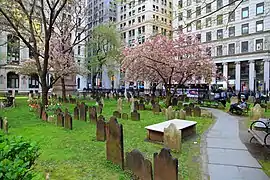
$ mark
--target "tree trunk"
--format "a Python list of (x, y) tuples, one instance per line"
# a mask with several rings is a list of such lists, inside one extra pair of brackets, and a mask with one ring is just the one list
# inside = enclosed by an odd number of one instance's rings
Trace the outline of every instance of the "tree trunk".
[(64, 77), (61, 77), (61, 81), (62, 93), (62, 97), (64, 102), (68, 101), (67, 100), (66, 94), (65, 81)]
[(171, 88), (166, 88), (166, 100), (165, 104), (166, 102), (166, 107), (167, 107), (171, 106), (171, 102), (172, 96), (170, 89)]
[(42, 77), (41, 76), (41, 80), (42, 92), (42, 104), (43, 106), (48, 105), (48, 94), (49, 88), (47, 87), (46, 76)]

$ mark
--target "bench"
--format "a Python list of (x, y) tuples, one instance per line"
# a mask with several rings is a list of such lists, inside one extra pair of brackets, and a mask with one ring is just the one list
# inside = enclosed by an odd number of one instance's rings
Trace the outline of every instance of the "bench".
[[(255, 139), (262, 145), (266, 147), (269, 147), (270, 145), (270, 139), (269, 124), (268, 124), (262, 121), (258, 120), (256, 121), (255, 121), (251, 124), (249, 129), (248, 132), (251, 133), (252, 137), (250, 140), (250, 144), (254, 138)], [(252, 127), (256, 124), (254, 123), (262, 123), (265, 127), (265, 129), (263, 130), (257, 130)]]

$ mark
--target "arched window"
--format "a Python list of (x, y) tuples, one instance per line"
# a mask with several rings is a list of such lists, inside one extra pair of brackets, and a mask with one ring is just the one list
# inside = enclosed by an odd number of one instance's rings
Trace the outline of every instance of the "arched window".
[(39, 84), (38, 79), (39, 81), (39, 76), (36, 74), (31, 75), (29, 78), (29, 82), (28, 80), (29, 84), (29, 88), (39, 88)]
[(77, 89), (80, 89), (80, 78), (77, 78)]
[(19, 75), (14, 73), (15, 72), (10, 72), (8, 73), (7, 74), (7, 88), (19, 88)]

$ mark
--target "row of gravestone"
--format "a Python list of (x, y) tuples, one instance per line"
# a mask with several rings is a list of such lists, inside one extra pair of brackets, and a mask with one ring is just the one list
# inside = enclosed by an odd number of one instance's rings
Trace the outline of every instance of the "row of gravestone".
[(83, 102), (80, 104), (76, 104), (78, 105), (74, 107), (74, 119), (78, 120), (87, 121), (87, 111), (89, 115), (89, 119), (91, 123), (92, 122), (96, 123), (97, 119), (97, 114), (102, 114), (103, 106), (104, 105), (100, 104), (96, 107), (96, 106), (89, 107)]
[[(127, 113), (122, 113), (122, 114), (118, 111), (114, 111), (113, 114), (113, 116), (117, 118), (121, 118), (125, 120), (128, 120), (128, 116), (129, 117)], [(139, 121), (140, 119), (140, 113), (136, 110), (134, 110), (134, 111), (130, 113), (130, 116), (131, 120), (135, 121)]]
[[(66, 127), (64, 128), (72, 130), (73, 128), (72, 117), (68, 111), (67, 108), (65, 112), (61, 112), (63, 111), (59, 108), (55, 111), (56, 119), (56, 124), (57, 126)], [(48, 122), (48, 119), (49, 121), (48, 115), (44, 107), (40, 105), (39, 105), (37, 110), (37, 114), (39, 117), (40, 118), (44, 121)]]
[(186, 116), (188, 116), (201, 117), (201, 112), (202, 112), (200, 107), (196, 106), (193, 108), (192, 108), (188, 106), (184, 107), (185, 108), (178, 111), (174, 110), (173, 110), (172, 106), (170, 106), (166, 109), (162, 109), (162, 112), (165, 116), (167, 121), (168, 120), (175, 119), (175, 118), (177, 119), (181, 119), (185, 120), (186, 118)]
[[(99, 119), (97, 123), (97, 140), (106, 140), (106, 156), (107, 160), (119, 166), (124, 170), (126, 165), (126, 168), (132, 171), (139, 179), (148, 180), (166, 180), (164, 179), (177, 180), (178, 178), (178, 160), (172, 157), (169, 149), (163, 148), (160, 153), (154, 153), (154, 173), (152, 173), (152, 164), (150, 160), (145, 159), (143, 155), (138, 150), (134, 150), (129, 153), (126, 153), (126, 164), (125, 163), (124, 156), (123, 133), (123, 129), (122, 125), (118, 123), (116, 118), (113, 116), (107, 124), (104, 120)], [(101, 132), (104, 138), (98, 137)]]
[(0, 117), (0, 130), (1, 128), (4, 132), (5, 133), (7, 134), (8, 132), (8, 127), (9, 129), (8, 124), (7, 118), (4, 118)]

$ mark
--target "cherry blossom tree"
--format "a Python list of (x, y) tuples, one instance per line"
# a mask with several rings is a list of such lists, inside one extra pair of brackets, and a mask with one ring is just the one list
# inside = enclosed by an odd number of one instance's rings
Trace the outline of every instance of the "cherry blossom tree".
[(126, 48), (123, 52), (122, 70), (124, 71), (126, 80), (133, 81), (145, 81), (162, 83), (164, 85), (166, 93), (166, 104), (168, 107), (171, 103), (171, 99), (175, 94), (178, 88), (189, 82), (193, 82), (198, 83), (198, 81), (202, 80), (210, 83), (215, 71), (214, 62), (208, 54), (205, 47), (198, 42), (195, 36), (190, 36), (180, 33), (176, 39), (171, 39), (165, 36), (159, 35), (149, 39), (144, 43), (134, 47)]

